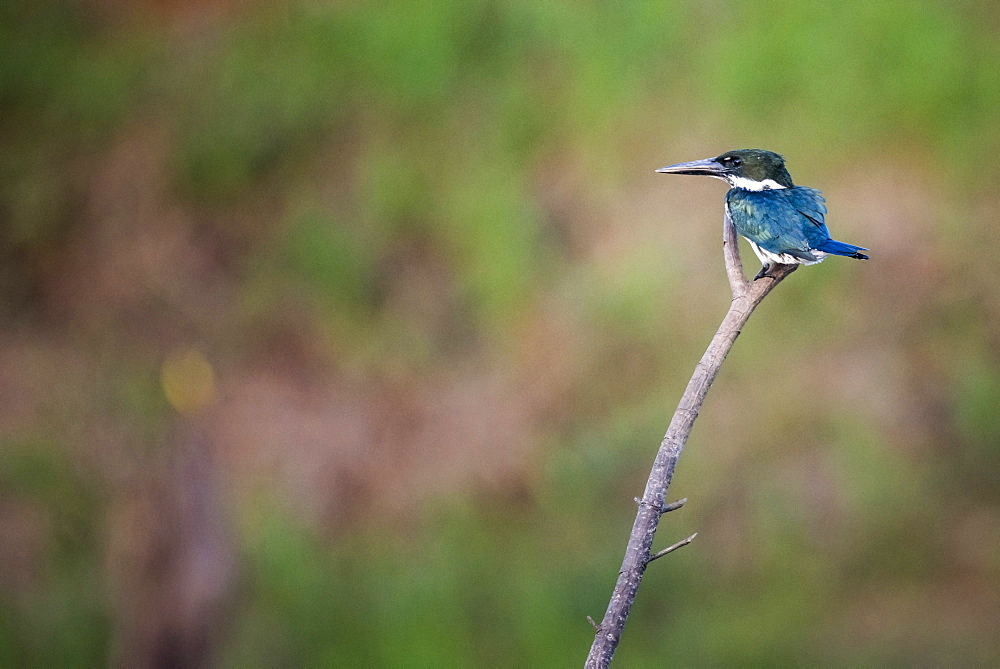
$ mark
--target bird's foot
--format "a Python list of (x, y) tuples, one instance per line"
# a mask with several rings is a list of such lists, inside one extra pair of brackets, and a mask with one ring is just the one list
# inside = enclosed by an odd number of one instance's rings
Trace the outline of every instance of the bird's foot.
[(766, 277), (774, 279), (773, 275), (768, 273), (773, 266), (769, 264), (765, 264), (756, 275), (753, 280), (755, 281), (762, 278)]

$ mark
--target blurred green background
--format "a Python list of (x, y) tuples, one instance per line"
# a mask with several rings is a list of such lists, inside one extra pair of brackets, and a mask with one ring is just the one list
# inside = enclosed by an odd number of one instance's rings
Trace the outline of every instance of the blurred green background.
[(783, 153), (796, 182), (824, 189), (834, 237), (872, 248), (870, 263), (836, 259), (795, 273), (758, 309), (723, 368), (681, 461), (670, 496), (691, 501), (661, 524), (658, 547), (698, 531), (698, 539), (648, 572), (615, 660), (622, 666), (992, 664), (1000, 660), (1000, 291), (995, 275), (1000, 139), (1000, 6), (992, 2), (468, 2), (8, 1), (0, 12), (0, 666), (580, 666), (607, 603), (649, 466), (682, 389), (730, 301), (719, 249), (724, 186), (712, 180), (655, 175), (658, 166), (755, 146)]

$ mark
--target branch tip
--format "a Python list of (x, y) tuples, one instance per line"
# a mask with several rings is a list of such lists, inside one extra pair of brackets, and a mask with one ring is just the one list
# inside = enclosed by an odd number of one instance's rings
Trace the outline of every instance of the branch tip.
[(596, 634), (601, 632), (601, 626), (595, 622), (593, 618), (589, 614), (586, 617), (587, 620), (594, 629)]
[(664, 549), (649, 557), (646, 563), (647, 565), (653, 561), (666, 555), (678, 549), (691, 543), (698, 533), (695, 533), (690, 536)]
[(672, 503), (663, 506), (661, 512), (666, 513), (676, 510), (680, 508), (688, 501), (687, 498), (683, 498)]

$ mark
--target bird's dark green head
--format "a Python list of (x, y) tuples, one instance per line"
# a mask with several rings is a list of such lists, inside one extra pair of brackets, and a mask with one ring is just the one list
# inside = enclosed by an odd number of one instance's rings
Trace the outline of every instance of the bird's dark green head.
[(725, 180), (733, 187), (756, 191), (772, 189), (789, 188), (793, 186), (793, 182), (785, 166), (783, 157), (776, 153), (757, 149), (745, 149), (729, 151), (715, 158), (682, 163), (658, 169), (658, 173), (701, 175), (711, 176)]

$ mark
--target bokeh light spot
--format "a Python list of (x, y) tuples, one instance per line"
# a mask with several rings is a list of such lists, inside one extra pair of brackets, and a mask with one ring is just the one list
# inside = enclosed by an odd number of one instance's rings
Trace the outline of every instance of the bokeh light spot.
[(176, 352), (167, 357), (161, 368), (161, 384), (167, 400), (176, 410), (183, 414), (192, 414), (204, 409), (213, 399), (215, 392), (215, 374), (212, 366), (201, 352), (191, 348), (187, 348)]

